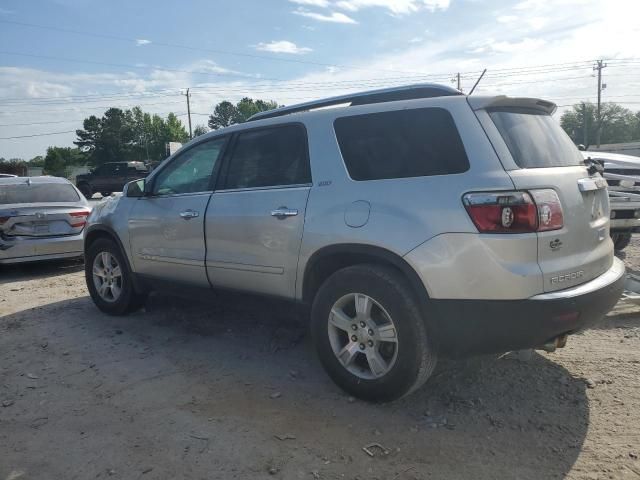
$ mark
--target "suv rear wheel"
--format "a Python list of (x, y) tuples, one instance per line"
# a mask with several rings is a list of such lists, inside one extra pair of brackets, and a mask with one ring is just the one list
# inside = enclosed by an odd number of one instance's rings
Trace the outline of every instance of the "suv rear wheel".
[(111, 315), (122, 315), (137, 309), (144, 303), (145, 296), (135, 292), (131, 274), (119, 248), (114, 241), (105, 238), (96, 240), (88, 249), (85, 260), (85, 276), (88, 289), (91, 296), (97, 307), (104, 312)]
[(339, 386), (352, 395), (370, 401), (390, 401), (410, 393), (422, 385), (433, 371), (436, 363), (436, 354), (430, 344), (424, 319), (405, 279), (393, 269), (374, 265), (357, 265), (340, 270), (327, 279), (318, 292), (312, 306), (312, 333), (316, 349), (322, 364), (330, 376)]

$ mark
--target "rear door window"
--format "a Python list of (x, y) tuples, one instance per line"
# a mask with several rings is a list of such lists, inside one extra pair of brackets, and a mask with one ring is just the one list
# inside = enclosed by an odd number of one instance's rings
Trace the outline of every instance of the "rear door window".
[(577, 148), (561, 127), (550, 115), (530, 109), (497, 109), (489, 111), (489, 115), (503, 138), (516, 164), (521, 168), (533, 168), (575, 166), (584, 164), (582, 156)]
[(311, 182), (311, 177), (307, 145), (306, 132), (302, 125), (285, 125), (276, 127), (252, 130), (238, 134), (229, 165), (224, 188), (229, 189), (269, 187), (307, 184)]
[(55, 203), (78, 202), (80, 199), (75, 189), (70, 184), (34, 184), (20, 183), (22, 184), (0, 185), (0, 205), (30, 203)]
[(469, 169), (469, 162), (458, 131), (451, 115), (447, 110), (440, 108), (409, 109), (343, 117), (335, 120), (334, 127), (344, 162), (351, 178), (359, 181), (453, 174), (464, 172)]

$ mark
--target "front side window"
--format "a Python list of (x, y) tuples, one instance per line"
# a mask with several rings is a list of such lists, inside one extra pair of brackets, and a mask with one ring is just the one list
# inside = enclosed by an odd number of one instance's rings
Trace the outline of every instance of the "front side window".
[(248, 131), (238, 135), (226, 177), (225, 188), (229, 189), (244, 188), (252, 188), (306, 184), (311, 182), (311, 178), (305, 130), (301, 125), (286, 125), (277, 127)]
[(447, 110), (440, 108), (424, 108), (418, 109), (391, 111), (337, 118), (334, 123), (335, 132), (344, 161), (350, 176), (353, 180), (362, 181), (440, 175), (462, 173), (469, 169), (469, 162), (458, 131), (451, 115)]
[(218, 138), (198, 145), (186, 151), (175, 158), (164, 168), (159, 172), (154, 181), (153, 195), (169, 195), (202, 192), (211, 190), (210, 182), (213, 171), (225, 143), (225, 138)]

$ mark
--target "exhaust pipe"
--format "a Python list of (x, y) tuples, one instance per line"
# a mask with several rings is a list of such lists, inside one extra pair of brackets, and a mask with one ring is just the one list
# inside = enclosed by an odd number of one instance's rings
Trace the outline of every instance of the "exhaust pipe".
[(567, 334), (563, 334), (537, 348), (538, 350), (542, 350), (550, 353), (554, 352), (558, 348), (565, 348), (568, 336)]

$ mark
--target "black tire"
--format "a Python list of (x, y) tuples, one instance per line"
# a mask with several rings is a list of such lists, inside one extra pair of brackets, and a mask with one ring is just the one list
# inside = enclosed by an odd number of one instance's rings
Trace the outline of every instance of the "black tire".
[(93, 192), (89, 184), (83, 183), (79, 185), (78, 184), (78, 188), (83, 195), (84, 195), (86, 199), (90, 199), (92, 197), (93, 193)]
[[(320, 288), (313, 302), (311, 314), (311, 326), (313, 341), (320, 360), (329, 375), (337, 385), (350, 394), (364, 400), (378, 402), (392, 401), (408, 394), (420, 387), (428, 379), (436, 365), (437, 357), (427, 333), (427, 326), (418, 303), (407, 281), (394, 269), (376, 265), (363, 264), (341, 269), (329, 277)], [(396, 330), (397, 340), (397, 356), (389, 371), (379, 378), (364, 379), (350, 372), (338, 359), (334, 353), (328, 331), (329, 314), (336, 301), (351, 293), (365, 294), (375, 300), (391, 317)]]
[(617, 251), (621, 251), (628, 246), (631, 240), (631, 233), (612, 233), (612, 239), (614, 243), (614, 249)]
[[(102, 311), (111, 315), (124, 315), (141, 307), (144, 303), (146, 299), (146, 295), (137, 293), (134, 288), (132, 277), (131, 273), (121, 251), (116, 243), (110, 239), (102, 238), (92, 243), (85, 255), (85, 280), (91, 297), (97, 307)], [(93, 271), (94, 259), (103, 252), (107, 252), (115, 257), (121, 269), (122, 275), (121, 293), (116, 300), (110, 302), (103, 299), (99, 294), (96, 288), (93, 278)]]

